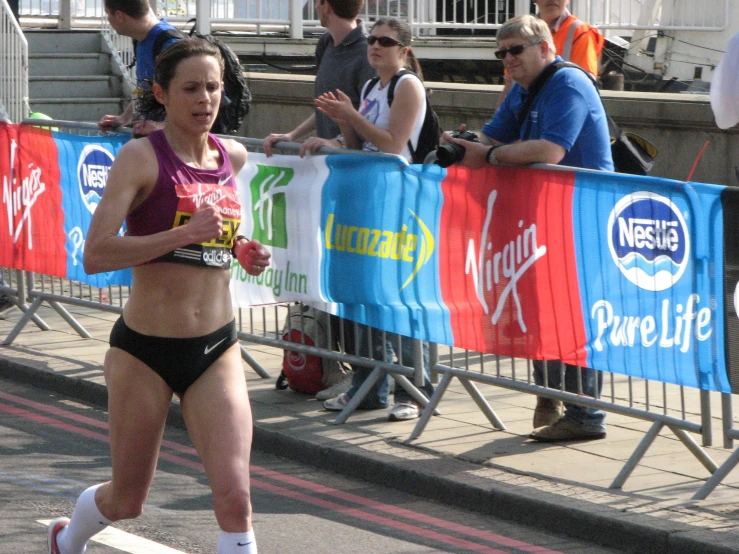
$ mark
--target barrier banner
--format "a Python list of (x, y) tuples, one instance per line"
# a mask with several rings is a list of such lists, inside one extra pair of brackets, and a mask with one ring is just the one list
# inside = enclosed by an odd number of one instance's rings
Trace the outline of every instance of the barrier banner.
[[(231, 267), (232, 296), (236, 306), (300, 300), (372, 327), (442, 344), (508, 356), (555, 360), (673, 384), (730, 392), (726, 355), (731, 362), (733, 381), (739, 384), (739, 340), (734, 339), (737, 330), (739, 249), (735, 244), (739, 196), (725, 187), (601, 172), (500, 167), (475, 170), (404, 164), (398, 157), (349, 154), (300, 157), (251, 154), (238, 179), (242, 216), (241, 234), (258, 239), (272, 251), (272, 265), (259, 277), (250, 276), (234, 261)], [(111, 162), (126, 139), (119, 137), (83, 137), (13, 125), (0, 125), (0, 173), (3, 179), (3, 208), (0, 214), (0, 229), (10, 239), (0, 242), (0, 265), (68, 278), (99, 286), (130, 283), (130, 271), (87, 276), (80, 263), (90, 218), (102, 194)]]
[(587, 334), (588, 364), (592, 367), (669, 383), (729, 392), (724, 347), (723, 242), (722, 187), (650, 178), (582, 172), (577, 174), (575, 202), (577, 216), (574, 221), (579, 281)]
[[(276, 273), (259, 279), (243, 275), (241, 299), (257, 297), (248, 287), (261, 287), (261, 301), (298, 299), (377, 328), (443, 344), (522, 358), (551, 359), (660, 381), (729, 392), (724, 349), (723, 262), (723, 223), (720, 196), (724, 187), (608, 173), (497, 167), (476, 170), (404, 165), (392, 157), (371, 157), (345, 154), (301, 161), (251, 155), (252, 168), (240, 189), (254, 195), (271, 189), (276, 221), (284, 216), (297, 220), (283, 237), (274, 227), (273, 249)], [(307, 187), (317, 196), (323, 174), (320, 211), (298, 188)], [(254, 213), (243, 218), (270, 222), (270, 213)], [(276, 193), (277, 179), (278, 174), (285, 188)], [(328, 169), (326, 174), (318, 166), (324, 159)], [(309, 178), (300, 176), (309, 163)], [(252, 198), (241, 202), (262, 206)]]
[(272, 254), (271, 265), (258, 277), (250, 276), (234, 258), (231, 270), (231, 291), (234, 305), (246, 307), (250, 305), (290, 301), (322, 302), (320, 270), (322, 254), (320, 224), (322, 186), (328, 177), (329, 171), (324, 156), (300, 158), (296, 156), (276, 155), (270, 158), (250, 152), (247, 163), (237, 177), (242, 214), (241, 234), (256, 239), (269, 248)]
[(0, 129), (0, 173), (2, 177), (2, 209), (0, 213), (0, 231), (4, 237), (0, 244), (0, 265), (7, 267), (64, 277), (66, 257), (64, 246), (63, 212), (60, 207), (62, 194), (59, 182), (59, 167), (56, 144), (51, 135), (51, 131), (24, 126), (1, 124)]
[(0, 265), (79, 281), (100, 287), (110, 284), (130, 284), (130, 270), (94, 275), (86, 275), (82, 268), (82, 254), (85, 238), (92, 214), (102, 194), (113, 159), (128, 137), (89, 137), (73, 135), (25, 125), (0, 124), (0, 174), (3, 180), (3, 208), (0, 212), (0, 230), (7, 239), (0, 242)]
[(94, 212), (101, 199), (109, 171), (115, 157), (122, 146), (130, 139), (119, 135), (89, 137), (53, 132), (59, 154), (60, 184), (63, 196), (62, 211), (64, 218), (64, 234), (66, 238), (66, 277), (73, 280), (81, 281), (100, 288), (110, 285), (131, 285), (131, 269), (89, 275), (84, 272), (82, 265), (82, 258), (86, 236)]

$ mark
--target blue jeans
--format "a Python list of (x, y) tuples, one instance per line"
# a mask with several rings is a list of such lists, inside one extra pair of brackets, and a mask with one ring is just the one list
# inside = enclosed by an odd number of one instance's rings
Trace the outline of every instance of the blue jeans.
[[(362, 325), (357, 325), (357, 333), (358, 348), (357, 355), (369, 358), (369, 349), (370, 343), (372, 348), (372, 359), (393, 363), (397, 354), (398, 362), (405, 366), (413, 367), (415, 362), (413, 339)], [(389, 406), (388, 398), (391, 378), (389, 374), (385, 373), (372, 388), (359, 405), (359, 409), (381, 409)], [(429, 399), (434, 393), (434, 388), (430, 381), (429, 346), (427, 342), (422, 342), (425, 384), (418, 389)], [(353, 366), (352, 384), (347, 394), (352, 397), (372, 371), (372, 367), (358, 366)], [(412, 401), (411, 397), (404, 388), (396, 384), (394, 396), (395, 403), (406, 400)]]
[[(565, 412), (563, 416), (590, 430), (597, 431), (605, 431), (605, 413), (606, 412), (564, 402)], [(582, 393), (588, 396), (596, 397), (596, 379), (598, 384), (598, 397), (602, 394), (603, 380), (601, 372), (593, 369), (581, 367), (582, 377)], [(548, 387), (559, 390), (561, 386), (561, 362), (549, 360), (547, 364)], [(565, 364), (565, 391), (574, 393), (578, 393), (578, 370), (577, 366)], [(544, 385), (544, 361), (534, 360), (534, 382), (540, 386)]]

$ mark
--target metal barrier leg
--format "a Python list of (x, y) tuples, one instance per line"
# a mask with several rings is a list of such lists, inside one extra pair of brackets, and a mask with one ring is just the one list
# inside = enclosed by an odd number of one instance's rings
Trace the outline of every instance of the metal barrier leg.
[[(430, 368), (434, 368), (438, 362), (438, 343), (429, 343), (429, 362)], [(430, 370), (431, 378), (431, 383), (435, 385), (439, 382), (438, 374)]]
[(379, 367), (375, 367), (356, 392), (347, 405), (337, 416), (333, 423), (336, 424), (342, 424), (346, 422), (348, 418), (357, 408), (361, 402), (367, 395), (373, 386), (383, 377), (386, 372)]
[(701, 414), (702, 436), (702, 445), (705, 447), (712, 446), (712, 431), (710, 393), (710, 391), (700, 389), (699, 393), (700, 397)]
[[(41, 318), (37, 314), (33, 313), (31, 319), (36, 325), (40, 329), (46, 331), (52, 328)], [(19, 304), (18, 306), (21, 311), (25, 312), (31, 308), (25, 304)]]
[(722, 407), (722, 420), (723, 442), (724, 449), (730, 449), (734, 447), (733, 439), (730, 435), (729, 431), (733, 428), (733, 418), (732, 395), (725, 393), (721, 393)]
[(491, 423), (495, 429), (501, 430), (505, 430), (506, 426), (502, 422), (479, 390), (473, 382), (467, 379), (459, 378), (461, 383), (480, 409)]
[(723, 480), (739, 462), (739, 449), (734, 451), (731, 455), (713, 474), (691, 499), (695, 500), (702, 500), (706, 498)]
[(3, 342), (3, 345), (11, 345), (15, 339), (29, 321), (33, 319), (37, 326), (43, 330), (47, 331), (51, 329), (46, 323), (35, 315), (35, 313), (42, 301), (41, 297), (37, 297), (31, 306), (22, 305), (18, 306), (24, 311), (24, 314), (17, 324)]
[(70, 326), (83, 338), (91, 339), (92, 337), (86, 330), (62, 305), (55, 301), (50, 300), (49, 303)]
[[(429, 404), (429, 400), (404, 376), (399, 374), (391, 374), (391, 376), (396, 382), (396, 386), (400, 386), (404, 388), (413, 399), (415, 401), (421, 406), (425, 408)], [(440, 412), (434, 410), (434, 415), (440, 415)]]
[(271, 378), (271, 374), (258, 362), (251, 356), (243, 345), (240, 345), (241, 356), (244, 361), (261, 377), (266, 379)]
[(655, 421), (652, 426), (637, 447), (616, 478), (612, 483), (609, 488), (616, 489), (621, 489), (630, 475), (636, 467), (665, 424), (659, 421)]
[(422, 433), (429, 421), (431, 417), (436, 411), (436, 407), (440, 401), (452, 380), (453, 376), (449, 373), (445, 373), (442, 378), (440, 383), (436, 387), (434, 393), (426, 405), (413, 431), (407, 440), (407, 442), (417, 439)]
[(718, 469), (718, 465), (716, 463), (687, 432), (681, 429), (668, 425), (668, 427), (673, 432), (704, 466), (710, 473), (714, 473)]

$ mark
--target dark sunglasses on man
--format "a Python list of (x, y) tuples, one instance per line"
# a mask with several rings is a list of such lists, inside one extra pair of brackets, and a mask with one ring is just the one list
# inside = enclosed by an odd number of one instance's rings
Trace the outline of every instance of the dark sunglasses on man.
[(536, 45), (541, 43), (543, 41), (539, 40), (528, 44), (523, 45), (519, 45), (513, 46), (507, 49), (503, 49), (495, 51), (495, 57), (500, 60), (503, 60), (509, 52), (513, 56), (517, 56), (523, 53), (524, 49), (530, 46)]
[(385, 36), (379, 37), (373, 35), (367, 36), (368, 45), (372, 46), (377, 42), (382, 47), (392, 47), (397, 45), (402, 47), (406, 46), (398, 41), (389, 37)]

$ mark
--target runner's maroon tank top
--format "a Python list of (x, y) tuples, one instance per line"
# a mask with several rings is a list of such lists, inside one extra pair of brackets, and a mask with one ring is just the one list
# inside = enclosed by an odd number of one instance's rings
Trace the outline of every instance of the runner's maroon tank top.
[(218, 206), (222, 212), (224, 233), (221, 237), (198, 245), (188, 245), (149, 262), (176, 262), (203, 266), (229, 268), (232, 256), (230, 250), (240, 222), (240, 209), (233, 169), (228, 155), (221, 141), (211, 133), (208, 138), (217, 146), (223, 162), (217, 170), (200, 169), (188, 166), (179, 159), (167, 141), (163, 131), (159, 130), (147, 135), (156, 153), (159, 169), (157, 182), (148, 197), (126, 217), (127, 234), (133, 236), (145, 236), (168, 230), (186, 224), (197, 207), (204, 202)]

